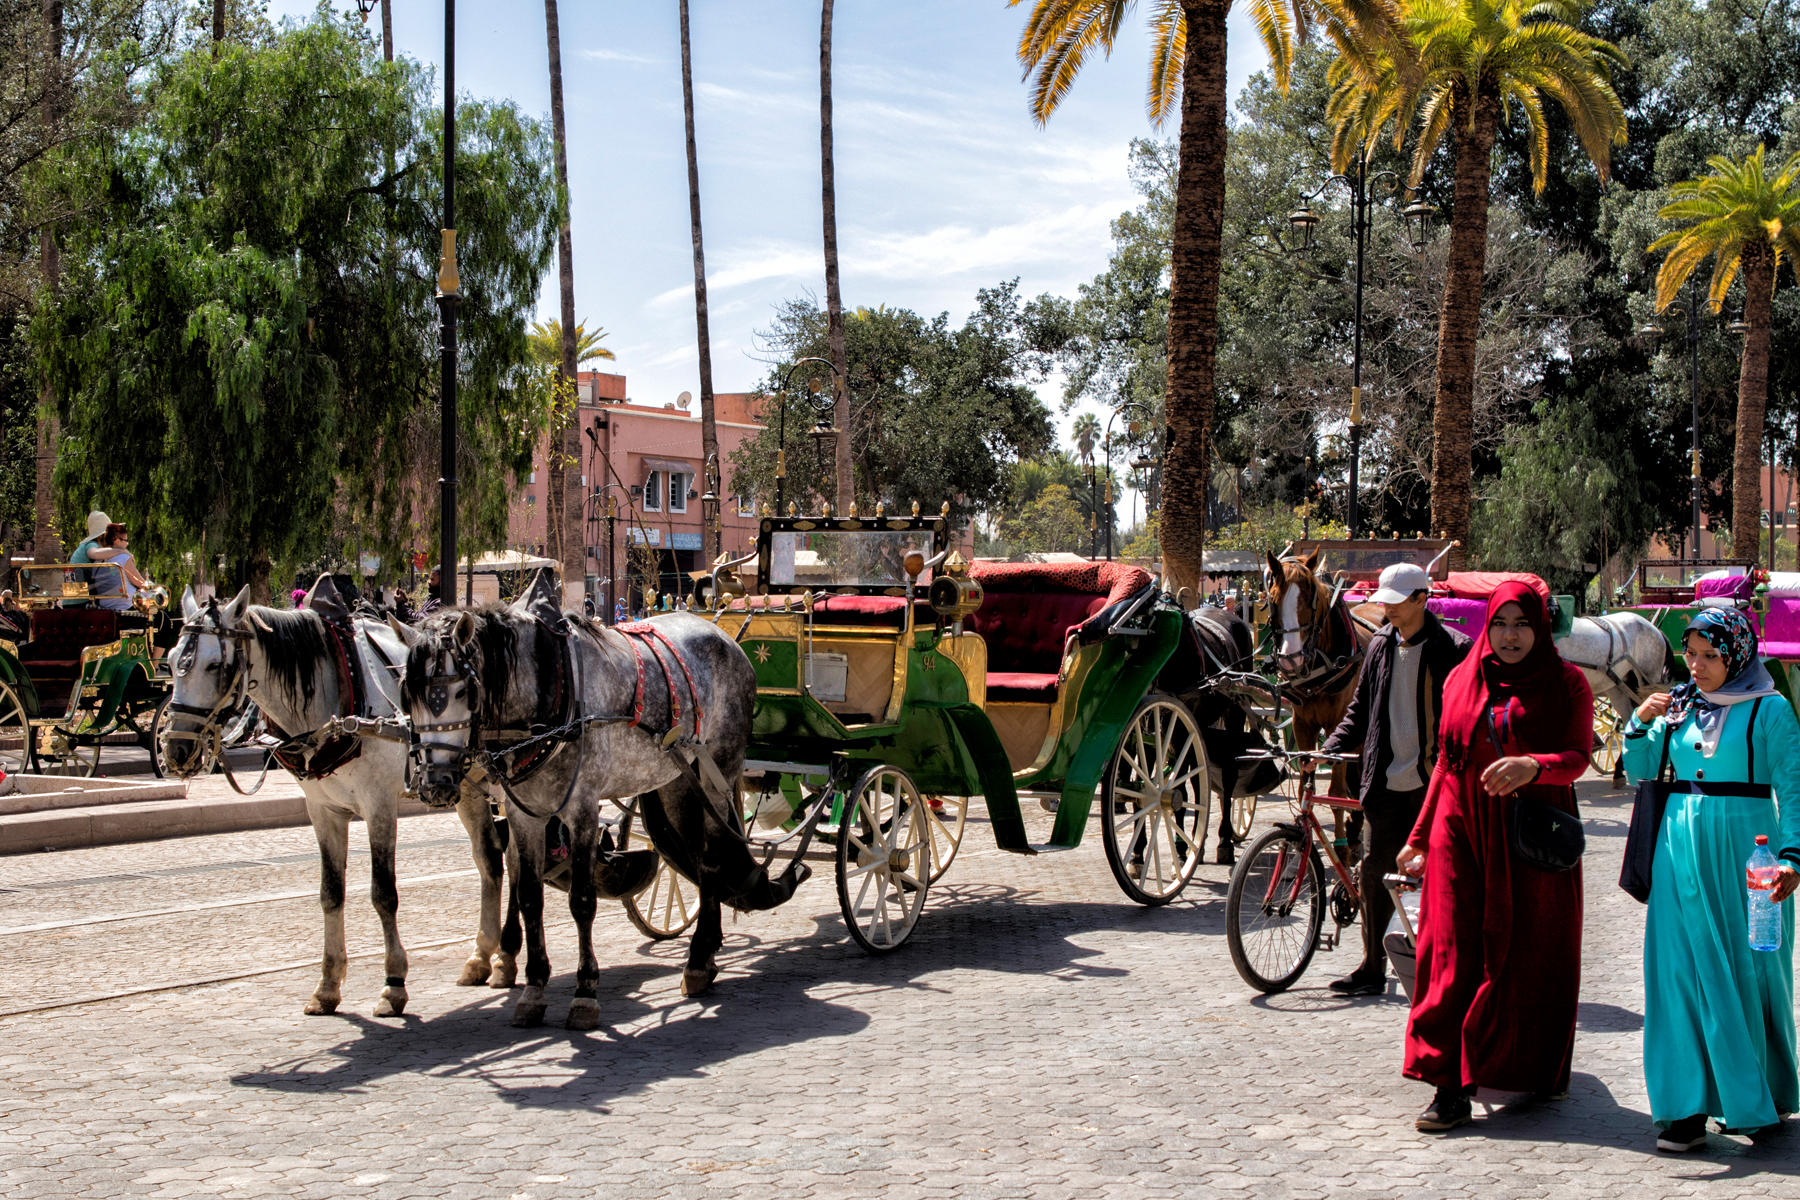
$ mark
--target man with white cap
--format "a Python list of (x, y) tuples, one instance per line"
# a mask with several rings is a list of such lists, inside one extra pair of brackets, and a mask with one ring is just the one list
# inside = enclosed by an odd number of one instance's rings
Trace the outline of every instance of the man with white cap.
[(1387, 622), (1368, 647), (1353, 698), (1343, 718), (1321, 749), (1331, 753), (1361, 752), (1359, 791), (1364, 816), (1363, 852), (1360, 864), (1364, 958), (1357, 970), (1328, 986), (1345, 995), (1376, 995), (1386, 991), (1386, 956), (1382, 941), (1393, 914), (1393, 901), (1383, 884), (1420, 811), (1436, 755), (1437, 727), (1446, 676), (1465, 656), (1471, 643), (1466, 635), (1443, 626), (1427, 608), (1432, 582), (1424, 569), (1409, 562), (1386, 567), (1370, 600), (1383, 606)]

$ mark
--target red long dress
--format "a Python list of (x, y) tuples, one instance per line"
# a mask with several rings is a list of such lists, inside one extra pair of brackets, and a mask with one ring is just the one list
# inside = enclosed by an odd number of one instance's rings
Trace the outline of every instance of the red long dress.
[(1508, 601), (1517, 601), (1540, 630), (1539, 642), (1524, 664), (1497, 670), (1484, 629), (1476, 647), (1447, 683), (1440, 755), (1409, 844), (1425, 848), (1416, 980), (1405, 1048), (1404, 1075), (1443, 1087), (1484, 1087), (1511, 1092), (1560, 1093), (1568, 1086), (1578, 1003), (1582, 907), (1581, 871), (1545, 872), (1513, 859), (1506, 822), (1512, 798), (1489, 796), (1479, 782), (1482, 771), (1498, 757), (1488, 730), (1488, 712), (1498, 707), (1506, 754), (1528, 754), (1543, 767), (1538, 778), (1518, 791), (1576, 813), (1573, 784), (1587, 768), (1592, 742), (1592, 694), (1580, 671), (1556, 657), (1541, 603), (1528, 588), (1507, 589), (1491, 598), (1489, 617)]

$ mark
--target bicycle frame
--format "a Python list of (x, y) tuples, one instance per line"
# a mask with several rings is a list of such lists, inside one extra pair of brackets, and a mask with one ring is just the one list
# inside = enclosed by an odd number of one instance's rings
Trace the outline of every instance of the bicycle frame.
[[(1326, 836), (1314, 808), (1320, 805), (1336, 811), (1359, 813), (1362, 809), (1362, 803), (1354, 798), (1315, 793), (1314, 772), (1308, 769), (1302, 775), (1299, 786), (1299, 809), (1294, 822), (1301, 836), (1299, 852), (1303, 863), (1315, 844), (1322, 850), (1339, 882), (1347, 891), (1352, 901), (1360, 908), (1361, 902), (1360, 890), (1355, 876), (1337, 852), (1334, 839)], [(1286, 872), (1285, 847), (1270, 878), (1269, 891), (1263, 898), (1264, 905), (1276, 904), (1275, 890)], [(1298, 902), (1305, 873), (1296, 870), (1288, 896), (1281, 902), (1284, 907)]]

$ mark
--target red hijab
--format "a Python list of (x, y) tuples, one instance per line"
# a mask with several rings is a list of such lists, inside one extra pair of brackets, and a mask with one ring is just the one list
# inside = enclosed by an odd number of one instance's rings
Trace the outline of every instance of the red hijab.
[[(1532, 745), (1534, 733), (1558, 731), (1566, 718), (1567, 689), (1562, 686), (1565, 665), (1555, 647), (1546, 606), (1540, 595), (1529, 585), (1517, 581), (1502, 584), (1490, 594), (1486, 619), (1470, 652), (1446, 679), (1440, 728), (1445, 749), (1454, 765), (1464, 764), (1477, 740), (1486, 741), (1489, 710), (1494, 710), (1499, 735), (1520, 749)], [(1535, 635), (1533, 646), (1522, 661), (1507, 665), (1492, 648), (1488, 630), (1503, 605), (1517, 603)]]

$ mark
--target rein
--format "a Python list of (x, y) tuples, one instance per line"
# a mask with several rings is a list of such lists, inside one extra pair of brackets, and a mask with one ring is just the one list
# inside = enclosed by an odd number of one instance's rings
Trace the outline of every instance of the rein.
[[(238, 647), (254, 639), (249, 630), (225, 628), (220, 618), (216, 599), (208, 599), (206, 610), (183, 622), (181, 640), (208, 636), (220, 639), (222, 671), (229, 661), (229, 677), (212, 706), (206, 707), (175, 702), (171, 694), (166, 710), (197, 719), (197, 728), (191, 730), (159, 729), (158, 736), (170, 772), (183, 780), (195, 777), (209, 757), (223, 766), (230, 787), (242, 795), (253, 794), (261, 785), (245, 790), (237, 782), (224, 750), (225, 715), (238, 712), (247, 699), (249, 658), (246, 650), (236, 649), (227, 657), (226, 647)], [(193, 742), (199, 750), (186, 766), (177, 766), (167, 751), (172, 742)], [(177, 678), (186, 676), (193, 670), (198, 647), (191, 643), (176, 658), (172, 671)]]

